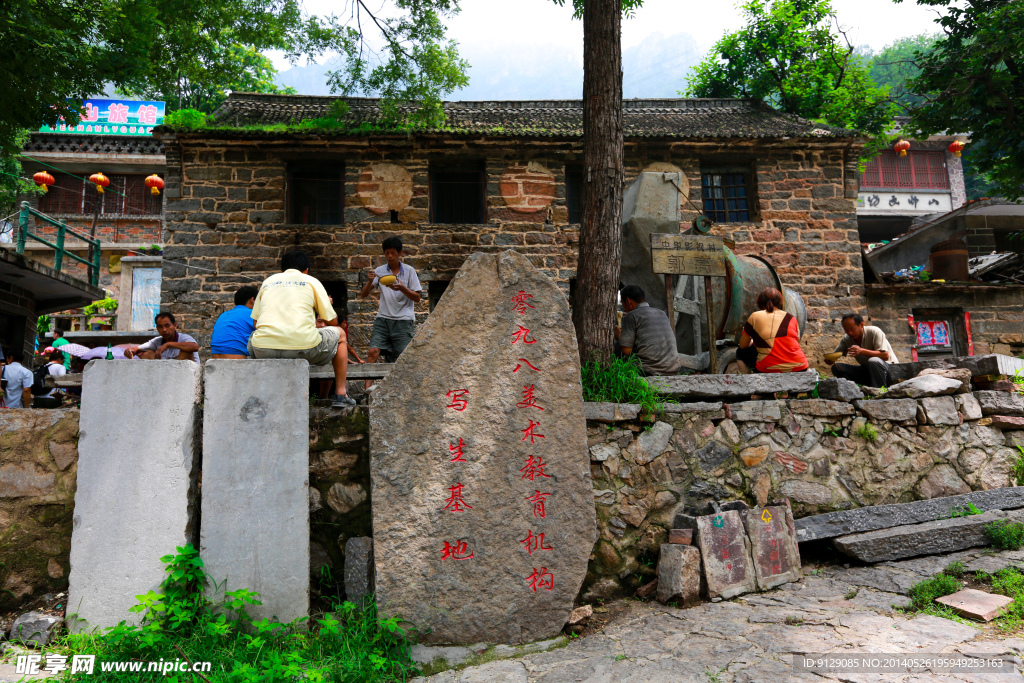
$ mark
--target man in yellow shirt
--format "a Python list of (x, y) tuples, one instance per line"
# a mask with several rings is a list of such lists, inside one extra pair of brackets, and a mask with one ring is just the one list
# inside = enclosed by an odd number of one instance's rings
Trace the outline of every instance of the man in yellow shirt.
[[(285, 253), (281, 263), (282, 272), (267, 278), (263, 283), (255, 300), (251, 316), (255, 323), (255, 329), (248, 342), (249, 357), (257, 359), (305, 359), (312, 365), (323, 365), (330, 362), (334, 370), (337, 390), (332, 407), (349, 407), (355, 405), (355, 401), (347, 396), (346, 381), (348, 356), (346, 334), (338, 324), (338, 317), (322, 284), (307, 273), (311, 262), (301, 250)], [(326, 322), (322, 328), (317, 327), (318, 317)]]

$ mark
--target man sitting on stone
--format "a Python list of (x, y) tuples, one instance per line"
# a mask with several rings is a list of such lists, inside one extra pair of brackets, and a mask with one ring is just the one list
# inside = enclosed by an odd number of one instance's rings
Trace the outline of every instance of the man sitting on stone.
[(626, 313), (622, 318), (621, 327), (615, 327), (615, 336), (618, 341), (622, 355), (627, 357), (634, 352), (640, 360), (645, 374), (649, 376), (678, 374), (680, 367), (674, 330), (665, 311), (651, 307), (646, 303), (644, 290), (637, 285), (629, 285), (621, 289), (620, 295), (622, 306)]
[(842, 317), (842, 325), (846, 333), (833, 352), (843, 353), (857, 361), (857, 364), (833, 364), (826, 359), (827, 364), (832, 366), (833, 375), (837, 378), (848, 379), (859, 384), (877, 388), (887, 387), (892, 383), (889, 365), (898, 362), (891, 346), (883, 330), (874, 326), (866, 326), (860, 314), (850, 313)]
[[(308, 257), (300, 250), (285, 253), (281, 263), (282, 272), (268, 277), (263, 283), (255, 300), (251, 316), (255, 321), (255, 331), (249, 339), (247, 350), (250, 357), (257, 359), (305, 359), (312, 365), (332, 364), (337, 388), (332, 407), (349, 407), (355, 405), (355, 401), (347, 396), (346, 381), (348, 357), (346, 334), (338, 324), (338, 317), (327, 293), (320, 281), (308, 275), (310, 264)], [(318, 328), (317, 319), (323, 320), (323, 326)]]
[(175, 317), (169, 312), (161, 311), (155, 317), (156, 329), (160, 335), (133, 349), (125, 349), (124, 356), (129, 359), (136, 357), (146, 360), (160, 359), (171, 360), (185, 360), (199, 362), (199, 343), (189, 335), (177, 330)]
[(234, 308), (225, 311), (220, 315), (215, 323), (210, 342), (211, 357), (215, 359), (248, 359), (247, 343), (255, 328), (251, 315), (259, 289), (249, 284), (238, 289), (234, 296)]

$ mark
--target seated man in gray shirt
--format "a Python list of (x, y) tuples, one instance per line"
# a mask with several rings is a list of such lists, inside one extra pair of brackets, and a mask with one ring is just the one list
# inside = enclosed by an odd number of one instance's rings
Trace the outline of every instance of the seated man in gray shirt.
[(621, 290), (620, 295), (623, 308), (626, 312), (622, 319), (621, 328), (615, 328), (615, 335), (624, 356), (635, 353), (640, 360), (645, 374), (649, 376), (678, 374), (680, 367), (674, 330), (665, 311), (650, 307), (645, 300), (645, 294), (640, 286), (628, 285)]
[(124, 353), (126, 358), (131, 359), (136, 356), (146, 360), (156, 359), (187, 360), (199, 363), (199, 346), (196, 340), (189, 335), (178, 331), (173, 313), (161, 311), (155, 317), (155, 325), (160, 336), (156, 337), (133, 349), (126, 349)]

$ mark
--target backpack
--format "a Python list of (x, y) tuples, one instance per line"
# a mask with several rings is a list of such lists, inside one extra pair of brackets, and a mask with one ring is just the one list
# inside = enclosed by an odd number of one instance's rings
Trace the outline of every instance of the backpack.
[(31, 396), (42, 396), (47, 394), (53, 389), (45, 387), (44, 381), (49, 374), (48, 369), (52, 362), (48, 363), (34, 370), (33, 375), (33, 383), (31, 387)]

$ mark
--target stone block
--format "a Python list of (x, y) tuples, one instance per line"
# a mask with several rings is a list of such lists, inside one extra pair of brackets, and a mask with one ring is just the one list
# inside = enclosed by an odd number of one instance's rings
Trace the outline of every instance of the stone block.
[(871, 420), (878, 421), (885, 420), (899, 422), (916, 421), (918, 403), (912, 399), (873, 399), (854, 402), (855, 407), (862, 412)]
[(759, 590), (767, 590), (782, 584), (797, 581), (802, 577), (800, 554), (797, 545), (794, 520), (790, 508), (784, 504), (779, 506), (759, 507), (741, 512), (744, 525), (750, 544), (755, 576)]
[(990, 417), (991, 421), (990, 426), (994, 428), (1008, 431), (1015, 430), (1024, 430), (1024, 417), (1005, 416), (994, 415)]
[(954, 396), (954, 400), (958, 409), (963, 415), (965, 421), (974, 420), (980, 420), (983, 416), (980, 404), (973, 394), (967, 393)]
[(845, 401), (820, 399), (788, 400), (789, 411), (795, 414), (806, 415), (830, 419), (836, 419), (856, 414), (854, 406)]
[(736, 422), (773, 422), (781, 419), (781, 402), (773, 400), (757, 400), (755, 401), (747, 401), (730, 404), (730, 408), (732, 413), (732, 420)]
[(693, 529), (688, 528), (686, 529), (669, 529), (669, 544), (691, 545), (693, 540)]
[(49, 644), (55, 629), (64, 620), (60, 617), (33, 611), (18, 616), (11, 625), (10, 638), (11, 642), (18, 642), (40, 649)]
[(933, 397), (918, 399), (920, 406), (923, 410), (926, 418), (926, 424), (944, 426), (956, 426), (960, 424), (960, 415), (957, 409), (956, 402), (952, 396), (938, 396)]
[[(382, 618), (397, 615), (419, 629), (421, 642), (451, 644), (486, 642), (520, 644), (558, 635), (565, 624), (584, 579), (597, 536), (596, 513), (579, 372), (580, 363), (567, 301), (559, 286), (515, 251), (496, 254), (474, 253), (465, 260), (446, 293), (388, 375), (371, 395), (370, 440), (376, 600)], [(464, 442), (463, 458), (453, 463), (449, 445)], [(538, 410), (524, 401), (524, 385), (532, 385)], [(540, 370), (535, 370), (517, 360), (521, 357)]]
[(1019, 522), (1024, 513), (1018, 511), (990, 510), (982, 514), (966, 517), (940, 519), (920, 524), (908, 525), (839, 537), (834, 540), (834, 545), (842, 552), (862, 561), (872, 563), (899, 560), (924, 555), (935, 555), (988, 545), (989, 541), (984, 531), (985, 526), (997, 520), (1008, 519)]
[(1020, 394), (997, 391), (976, 391), (973, 395), (979, 402), (983, 415), (1024, 416), (1024, 399)]
[(733, 450), (718, 442), (713, 440), (694, 452), (702, 469), (709, 471), (713, 470), (726, 461), (733, 455)]
[(590, 457), (592, 461), (602, 462), (620, 455), (620, 447), (615, 443), (603, 443), (594, 445), (589, 448), (590, 453)]
[(945, 464), (938, 464), (915, 486), (916, 493), (922, 498), (927, 499), (966, 494), (972, 490), (960, 477), (952, 466)]
[(822, 378), (818, 383), (818, 396), (822, 399), (850, 402), (864, 398), (864, 394), (857, 384), (849, 380), (838, 378)]
[(647, 378), (648, 383), (669, 395), (676, 397), (701, 398), (734, 397), (748, 397), (754, 394), (773, 394), (781, 392), (812, 392), (817, 382), (817, 371), (810, 370), (805, 372), (785, 373), (763, 373), (744, 375), (735, 375), (663, 376)]
[(309, 452), (308, 363), (303, 360), (209, 360), (205, 367), (201, 552), (207, 573), (221, 590), (249, 589), (260, 593), (263, 605), (246, 608), (251, 616), (288, 622), (308, 614), (310, 553), (309, 532)]
[(778, 494), (782, 497), (800, 503), (811, 505), (829, 505), (833, 499), (833, 491), (828, 487), (822, 484), (800, 480), (785, 480), (778, 486)]
[(375, 577), (372, 537), (357, 537), (348, 539), (345, 545), (344, 578), (346, 597), (347, 601), (359, 604), (363, 599), (374, 591)]
[[(167, 574), (159, 558), (188, 543), (195, 542), (196, 483), (199, 445), (194, 442), (198, 431), (201, 367), (192, 361), (125, 361), (91, 361), (84, 370), (78, 451), (79, 455), (70, 557), (68, 624), (73, 632), (116, 626), (121, 621), (138, 624), (142, 615), (128, 610), (137, 603), (135, 596), (157, 589)], [(144, 405), (144, 425), (125, 416), (138, 415)]]
[(697, 517), (695, 521), (698, 533), (697, 538), (709, 597), (726, 599), (756, 590), (756, 582), (750, 552), (750, 544), (738, 511), (726, 511), (713, 515)]
[(638, 465), (644, 465), (656, 458), (668, 449), (669, 443), (673, 433), (672, 425), (659, 421), (639, 435), (635, 441), (626, 450)]
[(972, 376), (970, 370), (965, 368), (950, 368), (946, 369), (932, 368), (926, 368), (919, 373), (919, 376), (934, 375), (960, 381), (962, 386), (954, 393), (959, 394), (969, 393), (971, 390), (971, 382)]
[(740, 458), (747, 467), (753, 467), (764, 461), (771, 453), (771, 448), (767, 445), (761, 445), (743, 449), (740, 453)]
[(690, 402), (688, 403), (668, 403), (664, 404), (664, 409), (666, 413), (675, 414), (681, 414), (697, 412), (717, 412), (723, 409), (723, 402)]
[(642, 407), (638, 404), (622, 404), (603, 402), (586, 402), (584, 405), (584, 413), (585, 419), (595, 421), (612, 423), (615, 422), (636, 420)]
[(950, 595), (938, 597), (935, 601), (949, 607), (960, 616), (979, 621), (989, 622), (997, 617), (1013, 602), (1012, 598), (1002, 595), (993, 594), (974, 589), (964, 589)]
[(677, 599), (685, 605), (699, 602), (701, 587), (701, 553), (697, 548), (691, 545), (661, 544), (658, 566), (657, 600), (663, 604)]
[(889, 399), (910, 398), (922, 398), (949, 395), (959, 391), (962, 387), (962, 381), (948, 378), (937, 375), (922, 375), (890, 386), (886, 394)]
[(941, 517), (948, 517), (952, 507), (966, 506), (969, 502), (983, 510), (1024, 508), (1024, 487), (1014, 487), (972, 492), (967, 494), (900, 504), (881, 505), (844, 510), (806, 517), (796, 520), (797, 537), (800, 542), (830, 538), (848, 534), (932, 521)]

